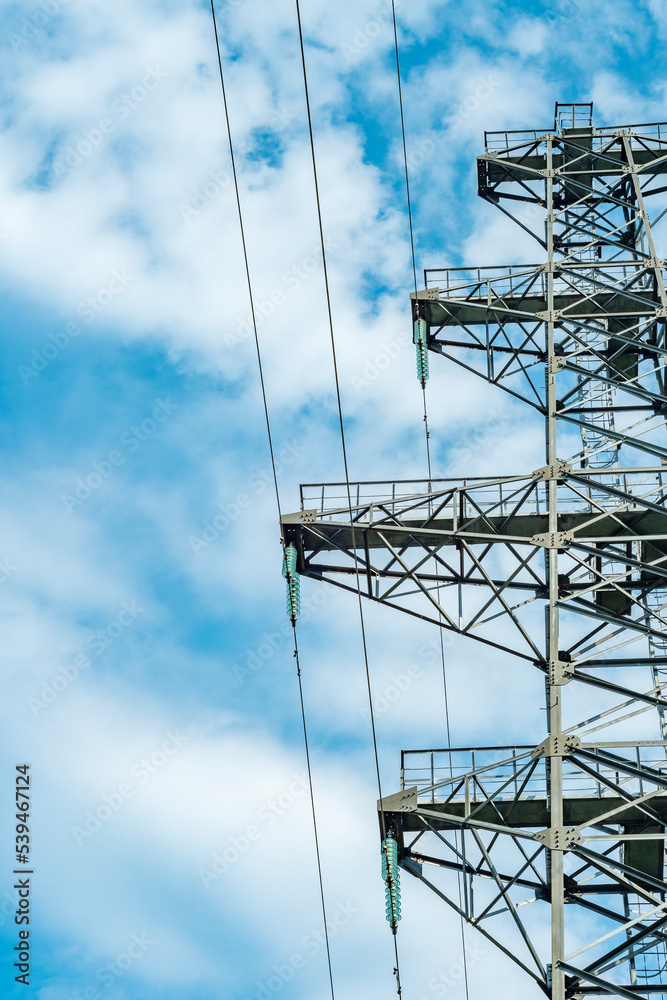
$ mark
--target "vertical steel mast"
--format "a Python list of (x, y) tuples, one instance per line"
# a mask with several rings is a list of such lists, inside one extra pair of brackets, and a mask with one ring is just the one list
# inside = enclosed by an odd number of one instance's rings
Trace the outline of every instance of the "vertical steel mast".
[(667, 819), (667, 438), (665, 262), (657, 250), (653, 231), (667, 211), (667, 124), (596, 129), (591, 105), (557, 105), (553, 130), (486, 133), (486, 152), (478, 158), (479, 193), (534, 237), (543, 257), (539, 264), (427, 270), (423, 289), (412, 295), (414, 319), (425, 330), (429, 350), (512, 395), (546, 430), (545, 466), (513, 475), (352, 485), (352, 529), (345, 483), (301, 486), (301, 511), (282, 518), (285, 541), (295, 547), (298, 571), (440, 626), (475, 639), (517, 671), (537, 669), (544, 675), (548, 728), (541, 744), (403, 751), (400, 792), (382, 799), (383, 827), (398, 842), (398, 862), (490, 940), (553, 1000), (610, 993), (627, 998), (667, 992), (667, 891), (664, 842)]

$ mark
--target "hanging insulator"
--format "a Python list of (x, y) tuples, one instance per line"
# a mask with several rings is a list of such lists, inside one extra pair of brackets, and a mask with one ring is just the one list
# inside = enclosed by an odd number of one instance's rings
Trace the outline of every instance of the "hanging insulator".
[(418, 344), (416, 350), (417, 371), (418, 379), (423, 385), (429, 379), (429, 369), (428, 350), (424, 344)]
[(284, 555), (282, 572), (287, 581), (286, 610), (288, 616), (294, 624), (300, 611), (300, 578), (296, 568), (297, 566), (297, 549), (292, 543), (285, 548)]
[(395, 933), (398, 922), (401, 918), (400, 891), (400, 881), (398, 863), (398, 846), (396, 840), (390, 837), (382, 841), (382, 876), (386, 884), (385, 888), (386, 896), (386, 918)]
[(426, 320), (422, 318), (418, 318), (414, 323), (414, 330), (413, 339), (416, 346), (416, 350), (417, 372), (419, 381), (424, 385), (429, 377), (429, 365), (428, 354), (427, 331), (428, 329)]

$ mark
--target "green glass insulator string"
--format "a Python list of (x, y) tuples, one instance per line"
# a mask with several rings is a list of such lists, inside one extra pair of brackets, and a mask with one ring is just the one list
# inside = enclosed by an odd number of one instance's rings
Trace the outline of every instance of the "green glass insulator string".
[(283, 562), (283, 568), (282, 572), (287, 581), (286, 604), (286, 611), (288, 616), (293, 623), (297, 620), (300, 610), (300, 579), (297, 569), (297, 549), (292, 543), (285, 548)]
[(414, 323), (414, 329), (413, 338), (416, 348), (417, 376), (423, 387), (429, 377), (429, 367), (427, 333), (428, 328), (426, 320), (422, 318), (417, 318)]
[(389, 837), (382, 841), (381, 869), (383, 878), (385, 882), (386, 902), (386, 918), (390, 925), (395, 934), (398, 922), (401, 918), (401, 905), (400, 882), (398, 863), (398, 846), (395, 839)]

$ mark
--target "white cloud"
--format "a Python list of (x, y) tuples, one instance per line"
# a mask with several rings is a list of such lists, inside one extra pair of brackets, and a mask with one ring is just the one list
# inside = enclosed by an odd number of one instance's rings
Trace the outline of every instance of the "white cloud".
[[(259, 491), (251, 479), (268, 468), (245, 281), (209, 16), (205, 6), (90, 3), (68, 6), (12, 60), (0, 144), (0, 267), (7, 288), (80, 324), (79, 343), (160, 346), (184, 381), (192, 378), (191, 405), (165, 426), (161, 445), (172, 457), (170, 478), (150, 477), (150, 446), (69, 515), (59, 496), (107, 455), (119, 435), (102, 413), (95, 445), (67, 442), (40, 473), (11, 484), (3, 503), (0, 549), (17, 567), (3, 587), (7, 658), (5, 757), (29, 745), (39, 789), (39, 821), (53, 836), (42, 857), (43, 927), (64, 943), (56, 958), (91, 975), (126, 948), (130, 935), (150, 929), (158, 942), (136, 968), (137, 990), (200, 989), (212, 997), (255, 992), (320, 920), (308, 799), (300, 794), (275, 824), (258, 815), (304, 771), (290, 636), (231, 696), (234, 665), (248, 660), (285, 622), (276, 512), (270, 486)], [(331, 4), (318, 0), (303, 10), (340, 379), (352, 478), (402, 478), (425, 475), (421, 392), (415, 378), (407, 295), (411, 282), (388, 5), (369, 0)], [(297, 440), (303, 451), (279, 473), (284, 510), (297, 509), (299, 482), (342, 479), (331, 357), (293, 4), (245, 1), (221, 6), (221, 34), (269, 404), (277, 444)], [(537, 244), (475, 196), (475, 160), (486, 128), (548, 127), (562, 65), (588, 73), (601, 117), (657, 114), (662, 93), (647, 103), (583, 44), (558, 33), (554, 64), (546, 64), (545, 23), (526, 16), (504, 33), (502, 4), (398, 4), (419, 264), (506, 263), (540, 258)], [(373, 766), (354, 596), (334, 592), (302, 628), (302, 654), (326, 890), (330, 907), (351, 898), (360, 911), (332, 942), (336, 980), (374, 1000), (392, 987), (392, 940), (383, 920)], [(434, 358), (427, 395), (436, 475), (529, 470), (541, 464), (541, 427), (493, 387)], [(399, 749), (445, 738), (440, 666), (425, 650), (422, 626), (383, 609), (367, 608), (366, 616), (384, 788), (397, 790)], [(456, 642), (446, 649), (453, 739), (460, 743), (540, 738), (541, 675), (530, 666), (504, 674), (504, 661), (482, 647)], [(400, 944), (406, 987), (433, 996), (429, 981), (459, 960), (458, 923), (441, 902), (407, 878)], [(27, 703), (91, 637), (134, 597), (145, 607), (145, 636), (131, 630), (36, 718)], [(168, 730), (181, 727), (191, 739), (78, 847), (70, 830), (115, 795), (142, 757), (158, 752)], [(530, 986), (490, 950), (471, 972), (480, 993), (502, 982), (509, 995), (527, 996)], [(256, 842), (205, 890), (197, 873), (251, 826), (261, 830)], [(241, 492), (252, 502), (199, 556), (188, 542)], [(29, 379), (24, 400), (34, 399), (52, 377), (66, 392), (66, 365), (75, 365), (74, 346)], [(317, 996), (327, 978), (321, 948), (294, 982), (295, 995)], [(608, 22), (619, 44), (629, 44), (618, 6)], [(220, 402), (197, 397), (206, 379), (223, 387)], [(70, 985), (43, 988), (41, 1000), (68, 1000)], [(413, 663), (420, 671), (396, 702), (393, 693)], [(497, 719), (502, 697), (518, 706), (510, 717)], [(442, 41), (464, 18), (454, 50)], [(52, 160), (68, 168), (55, 178)]]
[(510, 33), (508, 41), (510, 46), (517, 51), (523, 57), (535, 56), (542, 52), (548, 39), (548, 28), (544, 22), (534, 19), (524, 19), (516, 23)]

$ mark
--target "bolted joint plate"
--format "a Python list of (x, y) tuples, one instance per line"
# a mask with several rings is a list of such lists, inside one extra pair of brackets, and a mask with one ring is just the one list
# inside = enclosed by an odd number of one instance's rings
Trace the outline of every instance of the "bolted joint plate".
[(569, 663), (559, 660), (550, 660), (548, 663), (548, 671), (549, 683), (552, 685), (561, 686), (567, 684), (573, 679), (574, 675)]
[(567, 850), (579, 845), (583, 844), (583, 836), (573, 827), (555, 827), (540, 831), (534, 834), (534, 839), (543, 844), (551, 850)]
[(541, 467), (531, 473), (532, 479), (536, 481), (546, 481), (554, 479), (564, 479), (568, 474), (572, 472), (572, 466), (566, 461), (557, 459), (555, 463)]
[(570, 544), (573, 540), (573, 532), (569, 531), (555, 531), (533, 535), (530, 540), (531, 544), (551, 549), (561, 549)]
[(555, 322), (562, 317), (562, 310), (546, 310), (542, 311), (539, 311), (534, 314), (535, 318), (545, 322)]
[(400, 792), (385, 796), (377, 802), (377, 807), (379, 812), (410, 812), (415, 811), (418, 807), (418, 786), (413, 786)]
[(554, 756), (561, 757), (567, 756), (577, 750), (581, 748), (581, 739), (575, 735), (569, 734), (567, 735), (551, 735), (540, 744), (533, 749), (531, 756), (533, 760), (542, 757), (550, 757)]
[(281, 524), (307, 524), (316, 523), (317, 519), (317, 509), (310, 509), (282, 515), (281, 520)]

